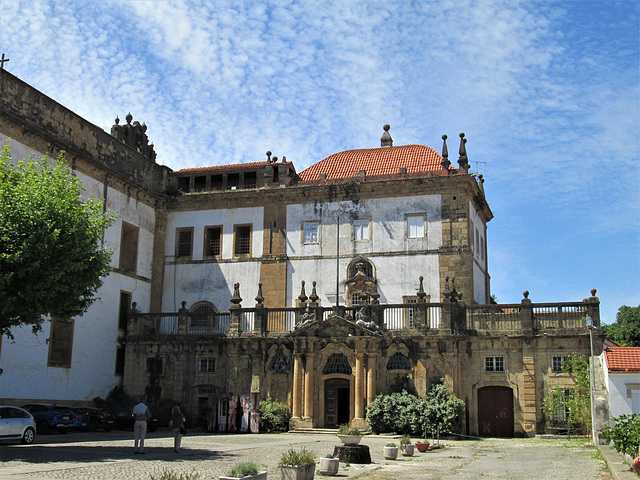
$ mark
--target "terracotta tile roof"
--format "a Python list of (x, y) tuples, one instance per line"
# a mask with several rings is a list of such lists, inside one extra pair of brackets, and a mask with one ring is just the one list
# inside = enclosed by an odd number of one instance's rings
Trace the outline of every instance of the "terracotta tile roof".
[(405, 167), (408, 174), (439, 172), (443, 169), (441, 165), (442, 157), (434, 148), (423, 145), (406, 145), (402, 146), (349, 150), (333, 154), (299, 173), (300, 181), (313, 181), (318, 180), (320, 174), (326, 174), (326, 180), (348, 178), (358, 176), (360, 170), (364, 170), (367, 177), (396, 176), (399, 172), (401, 167)]
[[(260, 162), (253, 162), (232, 164), (203, 167), (188, 168), (175, 171), (173, 173), (183, 174), (186, 173), (211, 173), (227, 171), (250, 170), (262, 169), (269, 164), (265, 161)], [(286, 164), (290, 164), (292, 162), (286, 162)]]
[(609, 372), (640, 372), (640, 347), (605, 347), (604, 349), (607, 365)]

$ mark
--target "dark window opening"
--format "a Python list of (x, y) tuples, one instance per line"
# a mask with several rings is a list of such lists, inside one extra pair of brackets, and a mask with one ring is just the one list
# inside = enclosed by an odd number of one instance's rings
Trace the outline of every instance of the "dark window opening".
[(185, 257), (191, 257), (192, 253), (192, 239), (193, 231), (190, 227), (186, 229), (178, 229), (176, 254), (178, 258)]
[(240, 183), (240, 174), (238, 173), (234, 173), (232, 174), (228, 174), (227, 179), (227, 188), (233, 190), (237, 189)]
[(251, 251), (251, 226), (236, 226), (235, 237), (235, 255), (250, 255)]
[(147, 371), (148, 373), (157, 374), (161, 374), (162, 372), (162, 360), (161, 358), (153, 357), (149, 357), (151, 358), (147, 358)]
[(185, 193), (189, 193), (190, 189), (190, 177), (179, 177), (178, 180), (178, 186), (179, 190)]
[(198, 176), (194, 177), (194, 191), (198, 192), (200, 191), (204, 191), (206, 188), (206, 176)]
[(67, 321), (52, 319), (51, 324), (51, 329), (49, 341), (49, 353), (48, 366), (52, 367), (71, 368), (72, 349), (74, 332), (74, 320)]
[(205, 256), (221, 256), (222, 227), (207, 227), (205, 230)]
[(117, 347), (116, 354), (115, 375), (123, 375), (124, 373), (125, 361), (125, 348), (123, 347)]
[(214, 189), (219, 189), (223, 187), (223, 175), (221, 174), (217, 174), (215, 175), (211, 175), (211, 188)]
[(257, 173), (255, 172), (245, 172), (244, 175), (244, 187), (247, 188), (255, 188), (257, 184)]
[(137, 264), (138, 244), (139, 228), (126, 222), (122, 222), (121, 238), (119, 266), (123, 271), (135, 273), (137, 270)]
[(351, 375), (352, 371), (347, 358), (344, 354), (331, 354), (327, 360), (322, 372), (324, 375), (331, 374), (342, 374)]
[(123, 330), (127, 330), (128, 317), (128, 313), (130, 309), (132, 297), (131, 293), (122, 291), (120, 293), (119, 318), (118, 316), (118, 329)]

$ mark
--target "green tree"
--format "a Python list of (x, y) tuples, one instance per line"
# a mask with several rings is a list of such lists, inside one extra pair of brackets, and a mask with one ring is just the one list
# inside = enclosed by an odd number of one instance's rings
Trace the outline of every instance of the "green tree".
[(95, 293), (102, 284), (102, 280), (109, 272), (109, 262), (112, 252), (100, 245), (103, 233), (114, 217), (102, 211), (102, 203), (91, 198), (85, 201), (80, 198), (83, 190), (81, 182), (69, 169), (61, 155), (51, 165), (46, 158), (23, 160), (13, 165), (7, 144), (0, 154), (0, 334), (13, 339), (11, 331), (13, 327), (30, 326), (35, 334), (40, 331), (45, 317), (67, 319), (84, 313), (93, 302)]
[(610, 325), (603, 325), (602, 330), (606, 337), (618, 343), (623, 346), (634, 347), (640, 347), (640, 306), (634, 307), (624, 305), (620, 307), (616, 317), (616, 322)]

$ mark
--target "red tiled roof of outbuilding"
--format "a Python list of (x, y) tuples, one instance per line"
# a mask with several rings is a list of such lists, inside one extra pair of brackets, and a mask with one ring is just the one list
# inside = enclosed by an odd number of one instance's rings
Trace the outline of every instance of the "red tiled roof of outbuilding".
[(607, 365), (609, 372), (626, 373), (640, 372), (640, 347), (605, 347), (604, 349)]
[(326, 180), (342, 179), (358, 176), (360, 171), (364, 170), (366, 177), (395, 176), (400, 173), (400, 168), (405, 167), (407, 174), (426, 173), (433, 173), (442, 171), (442, 156), (435, 150), (429, 146), (413, 144), (401, 146), (349, 150), (336, 153), (329, 156), (299, 173), (300, 180), (304, 182), (319, 180), (321, 174), (326, 174)]
[(204, 167), (186, 168), (172, 172), (181, 174), (186, 173), (210, 173), (221, 172), (229, 170), (239, 170), (254, 169), (263, 168), (268, 165), (268, 161), (263, 161), (259, 162), (253, 162), (241, 163), (222, 165), (217, 165)]

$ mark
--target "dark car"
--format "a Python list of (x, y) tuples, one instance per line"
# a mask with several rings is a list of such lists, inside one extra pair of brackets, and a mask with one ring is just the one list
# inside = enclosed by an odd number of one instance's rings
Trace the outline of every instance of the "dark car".
[(73, 423), (73, 429), (79, 431), (85, 431), (89, 430), (90, 419), (88, 414), (82, 413), (78, 411), (75, 407), (63, 406), (57, 406), (63, 412), (67, 412), (71, 416)]
[[(135, 421), (133, 413), (128, 411), (117, 413), (115, 420), (115, 428), (123, 430), (133, 430), (134, 425)], [(158, 429), (158, 418), (152, 417), (147, 423), (147, 427), (148, 431), (153, 432)]]
[(89, 419), (89, 430), (95, 431), (101, 429), (108, 432), (115, 426), (115, 421), (114, 416), (107, 412), (98, 408), (90, 407), (73, 407), (73, 412), (88, 415)]
[(32, 444), (35, 438), (36, 428), (36, 423), (34, 417), (27, 411), (21, 408), (10, 406), (6, 406), (0, 405), (0, 440), (19, 440), (25, 444)]
[(74, 420), (70, 410), (55, 404), (43, 404), (33, 403), (24, 405), (21, 407), (26, 410), (34, 417), (38, 432), (44, 434), (52, 431), (56, 431), (63, 433), (73, 429), (74, 425)]

